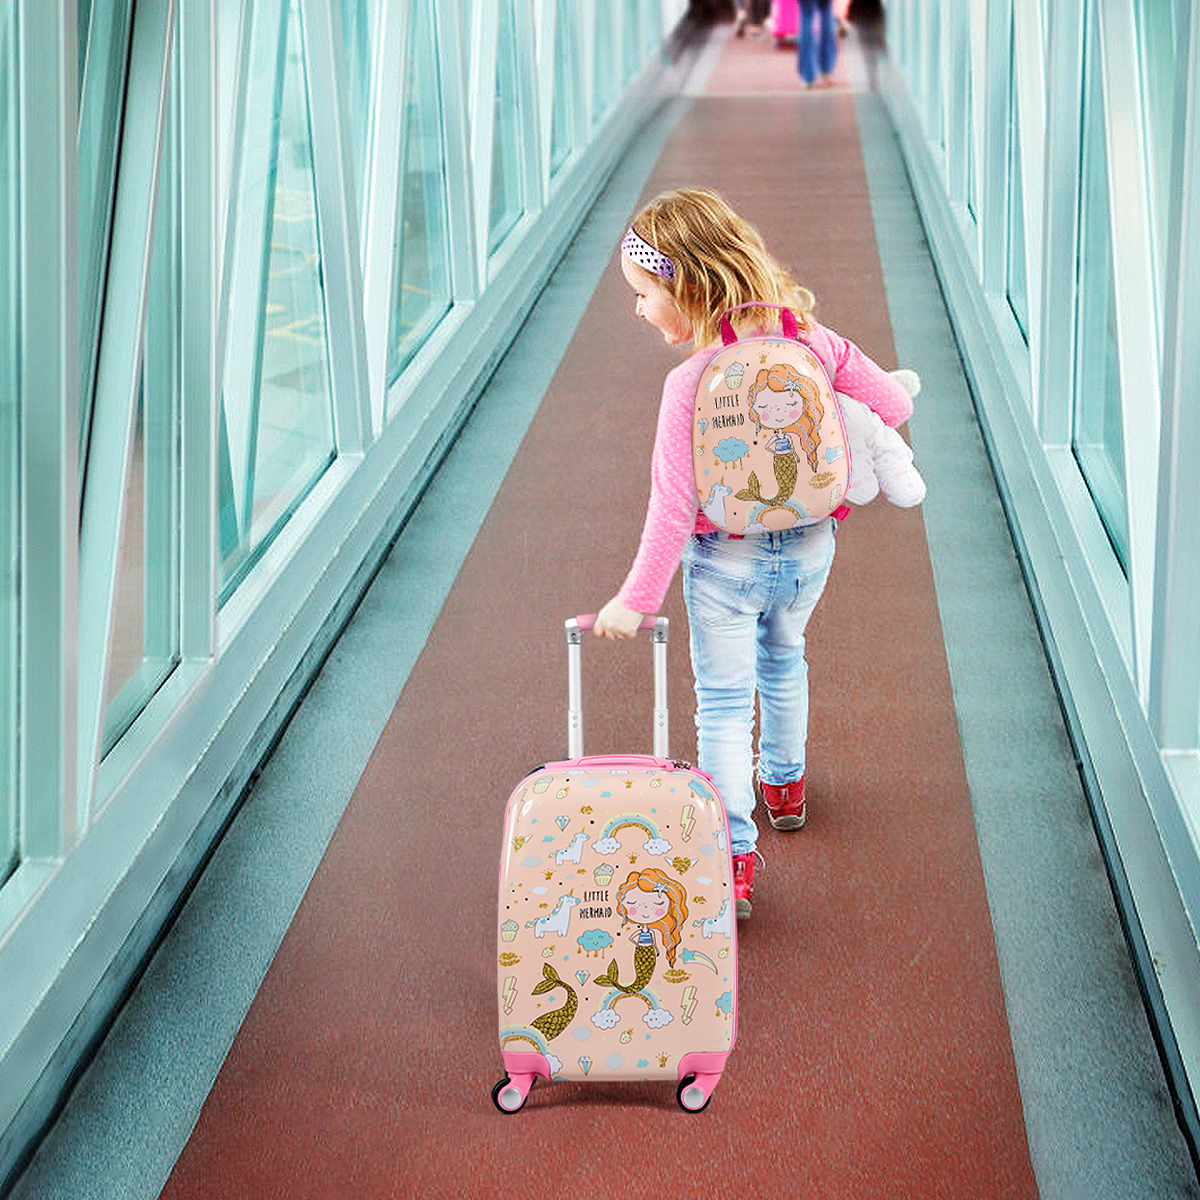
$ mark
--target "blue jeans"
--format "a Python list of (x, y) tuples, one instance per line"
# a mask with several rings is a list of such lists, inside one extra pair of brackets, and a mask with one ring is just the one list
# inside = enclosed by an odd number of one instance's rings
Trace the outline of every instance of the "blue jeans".
[(804, 631), (809, 618), (824, 589), (834, 555), (833, 519), (815, 525), (736, 539), (722, 532), (693, 536), (685, 549), (683, 584), (688, 615), (697, 707), (698, 767), (712, 776), (726, 804), (732, 853), (751, 853), (757, 844), (752, 749), (755, 689), (760, 699), (758, 774), (766, 783), (785, 784), (804, 775), (808, 712), (808, 686)]
[[(806, 84), (811, 84), (815, 81), (818, 69), (822, 75), (831, 74), (836, 63), (837, 51), (837, 32), (832, 10), (832, 0), (799, 0), (798, 59), (798, 71)], [(815, 41), (813, 34), (813, 16), (818, 15), (818, 32)]]

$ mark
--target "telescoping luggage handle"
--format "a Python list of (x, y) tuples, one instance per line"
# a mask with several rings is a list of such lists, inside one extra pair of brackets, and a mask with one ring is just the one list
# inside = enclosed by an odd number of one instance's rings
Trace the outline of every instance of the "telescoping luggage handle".
[(729, 345), (738, 340), (735, 332), (728, 318), (728, 314), (745, 308), (776, 308), (781, 310), (781, 325), (785, 339), (796, 340), (799, 334), (798, 322), (794, 312), (787, 306), (765, 302), (753, 301), (724, 310), (721, 317), (720, 328), (723, 345)]
[[(581, 647), (583, 633), (591, 631), (597, 618), (596, 613), (567, 619), (565, 623), (568, 649), (568, 759), (577, 759), (583, 756), (583, 741), (581, 699)], [(668, 728), (666, 656), (669, 624), (666, 617), (647, 616), (638, 627), (640, 631), (651, 632), (654, 658), (654, 714), (653, 755), (662, 759), (668, 758)]]

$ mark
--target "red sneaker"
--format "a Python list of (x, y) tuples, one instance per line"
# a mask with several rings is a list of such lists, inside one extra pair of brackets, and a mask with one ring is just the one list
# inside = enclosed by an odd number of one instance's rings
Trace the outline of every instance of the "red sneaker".
[(761, 858), (756, 851), (746, 854), (734, 855), (732, 860), (734, 873), (733, 884), (737, 919), (743, 919), (750, 917), (752, 911), (753, 881), (756, 855)]
[(759, 793), (767, 809), (771, 825), (777, 830), (799, 830), (806, 822), (806, 809), (804, 776), (798, 780), (782, 785), (774, 785), (758, 780)]

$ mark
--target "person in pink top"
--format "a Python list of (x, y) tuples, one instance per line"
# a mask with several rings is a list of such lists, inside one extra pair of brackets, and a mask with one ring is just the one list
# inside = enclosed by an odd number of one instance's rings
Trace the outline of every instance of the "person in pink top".
[[(636, 297), (635, 312), (674, 346), (694, 345), (694, 352), (666, 376), (651, 463), (651, 495), (639, 548), (624, 583), (598, 614), (594, 633), (607, 639), (633, 638), (644, 615), (656, 613), (682, 559), (697, 704), (698, 766), (713, 778), (727, 805), (738, 917), (751, 915), (758, 830), (753, 818), (756, 782), (774, 829), (798, 830), (807, 819), (804, 786), (808, 699), (804, 635), (808, 620), (824, 589), (834, 554), (834, 518), (781, 531), (737, 537), (717, 529), (701, 511), (692, 462), (691, 424), (697, 384), (721, 342), (719, 323), (724, 310), (756, 300), (793, 308), (802, 339), (820, 358), (835, 389), (868, 406), (889, 426), (901, 425), (913, 412), (910, 393), (855, 345), (813, 319), (814, 297), (769, 253), (760, 234), (711, 189), (680, 189), (660, 195), (638, 213), (621, 243), (621, 271)], [(749, 307), (731, 318), (739, 336), (750, 336), (773, 325), (777, 310)], [(757, 770), (752, 759), (755, 690), (761, 699)]]

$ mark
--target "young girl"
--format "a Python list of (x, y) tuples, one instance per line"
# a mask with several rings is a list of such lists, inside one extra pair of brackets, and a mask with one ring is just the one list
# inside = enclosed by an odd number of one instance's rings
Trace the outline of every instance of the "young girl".
[[(713, 777), (726, 803), (734, 864), (737, 916), (751, 915), (757, 828), (753, 819), (755, 774), (773, 828), (800, 829), (806, 818), (804, 786), (808, 699), (803, 632), (827, 580), (834, 553), (834, 520), (741, 538), (718, 530), (700, 510), (692, 463), (691, 423), (697, 384), (720, 340), (719, 323), (724, 310), (754, 300), (787, 305), (797, 314), (801, 338), (821, 360), (835, 389), (871, 407), (887, 425), (897, 426), (912, 414), (909, 392), (851, 343), (813, 320), (814, 298), (769, 254), (759, 233), (712, 191), (685, 188), (658, 196), (637, 215), (622, 241), (621, 270), (636, 296), (635, 313), (655, 327), (671, 346), (693, 342), (696, 351), (666, 377), (652, 460), (652, 491), (639, 550), (623, 586), (599, 613), (594, 633), (610, 639), (634, 637), (643, 615), (657, 612), (682, 557), (695, 686), (699, 768)], [(778, 310), (750, 307), (730, 316), (741, 337), (775, 325)], [(755, 689), (760, 699), (759, 755), (755, 773), (752, 746)]]

